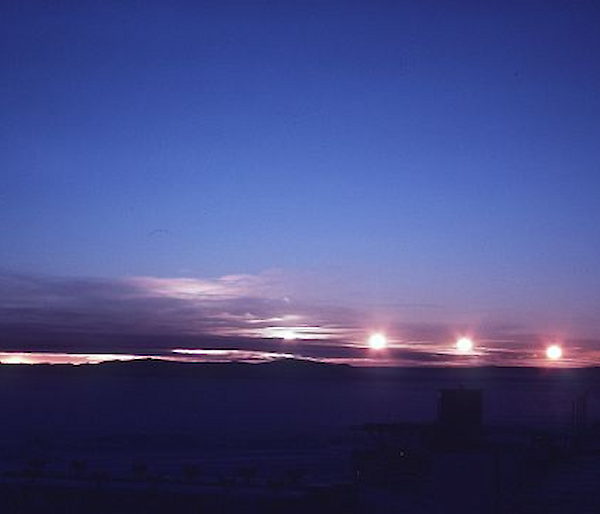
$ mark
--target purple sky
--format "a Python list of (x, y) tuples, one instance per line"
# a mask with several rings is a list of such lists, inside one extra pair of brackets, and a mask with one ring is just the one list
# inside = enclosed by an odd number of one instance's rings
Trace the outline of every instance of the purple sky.
[[(325, 0), (239, 1), (66, 1), (58, 2), (7, 0), (0, 7), (0, 142), (2, 154), (0, 184), (0, 351), (169, 354), (174, 348), (229, 349), (369, 363), (432, 364), (536, 363), (550, 341), (565, 344), (565, 361), (575, 365), (597, 363), (600, 349), (600, 237), (600, 64), (600, 5), (594, 0), (568, 1), (528, 0), (493, 2), (431, 0), (334, 2)], [(454, 340), (464, 333), (477, 339), (477, 352), (467, 357), (453, 354)], [(364, 346), (373, 329), (387, 332), (389, 348), (375, 355)]]

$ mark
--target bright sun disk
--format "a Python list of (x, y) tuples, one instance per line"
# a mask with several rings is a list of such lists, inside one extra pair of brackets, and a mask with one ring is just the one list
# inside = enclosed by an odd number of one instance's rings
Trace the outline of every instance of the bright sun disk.
[(385, 335), (381, 333), (373, 333), (369, 338), (369, 346), (374, 350), (381, 350), (387, 346), (387, 339)]
[(468, 337), (460, 337), (456, 342), (456, 347), (459, 352), (464, 353), (469, 353), (473, 350), (474, 344), (472, 339)]
[(558, 345), (550, 345), (546, 350), (546, 354), (549, 360), (557, 360), (561, 358), (563, 353), (562, 348)]

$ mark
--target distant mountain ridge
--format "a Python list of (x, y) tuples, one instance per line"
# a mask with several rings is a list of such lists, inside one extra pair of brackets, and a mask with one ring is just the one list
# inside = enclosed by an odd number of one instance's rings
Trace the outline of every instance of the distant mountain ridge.
[(232, 379), (244, 378), (313, 379), (350, 379), (401, 380), (438, 379), (457, 383), (505, 378), (515, 381), (535, 379), (544, 380), (600, 380), (600, 368), (568, 368), (488, 367), (355, 367), (345, 364), (325, 363), (309, 360), (287, 358), (261, 363), (225, 362), (209, 362), (199, 363), (175, 361), (148, 358), (128, 361), (112, 361), (95, 364), (10, 364), (0, 365), (0, 376), (17, 375), (32, 376), (41, 375), (107, 377), (138, 377)]

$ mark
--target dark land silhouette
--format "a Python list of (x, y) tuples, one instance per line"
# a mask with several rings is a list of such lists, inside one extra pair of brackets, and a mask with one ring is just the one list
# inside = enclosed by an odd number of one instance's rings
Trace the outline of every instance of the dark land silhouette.
[(90, 365), (0, 365), (0, 399), (3, 408), (0, 429), (0, 511), (5, 512), (326, 512), (584, 512), (600, 512), (600, 497), (596, 485), (600, 476), (600, 369), (483, 368), (361, 368), (287, 359), (264, 364), (218, 363), (199, 364), (144, 360)]

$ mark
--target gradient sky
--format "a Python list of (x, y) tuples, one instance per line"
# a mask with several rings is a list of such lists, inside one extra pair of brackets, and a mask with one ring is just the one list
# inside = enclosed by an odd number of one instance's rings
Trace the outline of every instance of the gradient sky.
[[(364, 336), (374, 329), (387, 331), (393, 347), (382, 359), (413, 363), (453, 362), (445, 349), (462, 332), (477, 337), (481, 353), (476, 363), (527, 362), (550, 340), (563, 340), (575, 362), (596, 363), (600, 337), (600, 7), (597, 1), (285, 1), (14, 1), (3, 1), (0, 8), (0, 234), (0, 320), (3, 350), (159, 353), (178, 347), (272, 352), (333, 359), (371, 358), (364, 348)], [(282, 340), (291, 329), (304, 340)], [(166, 344), (170, 336), (188, 339)]]

